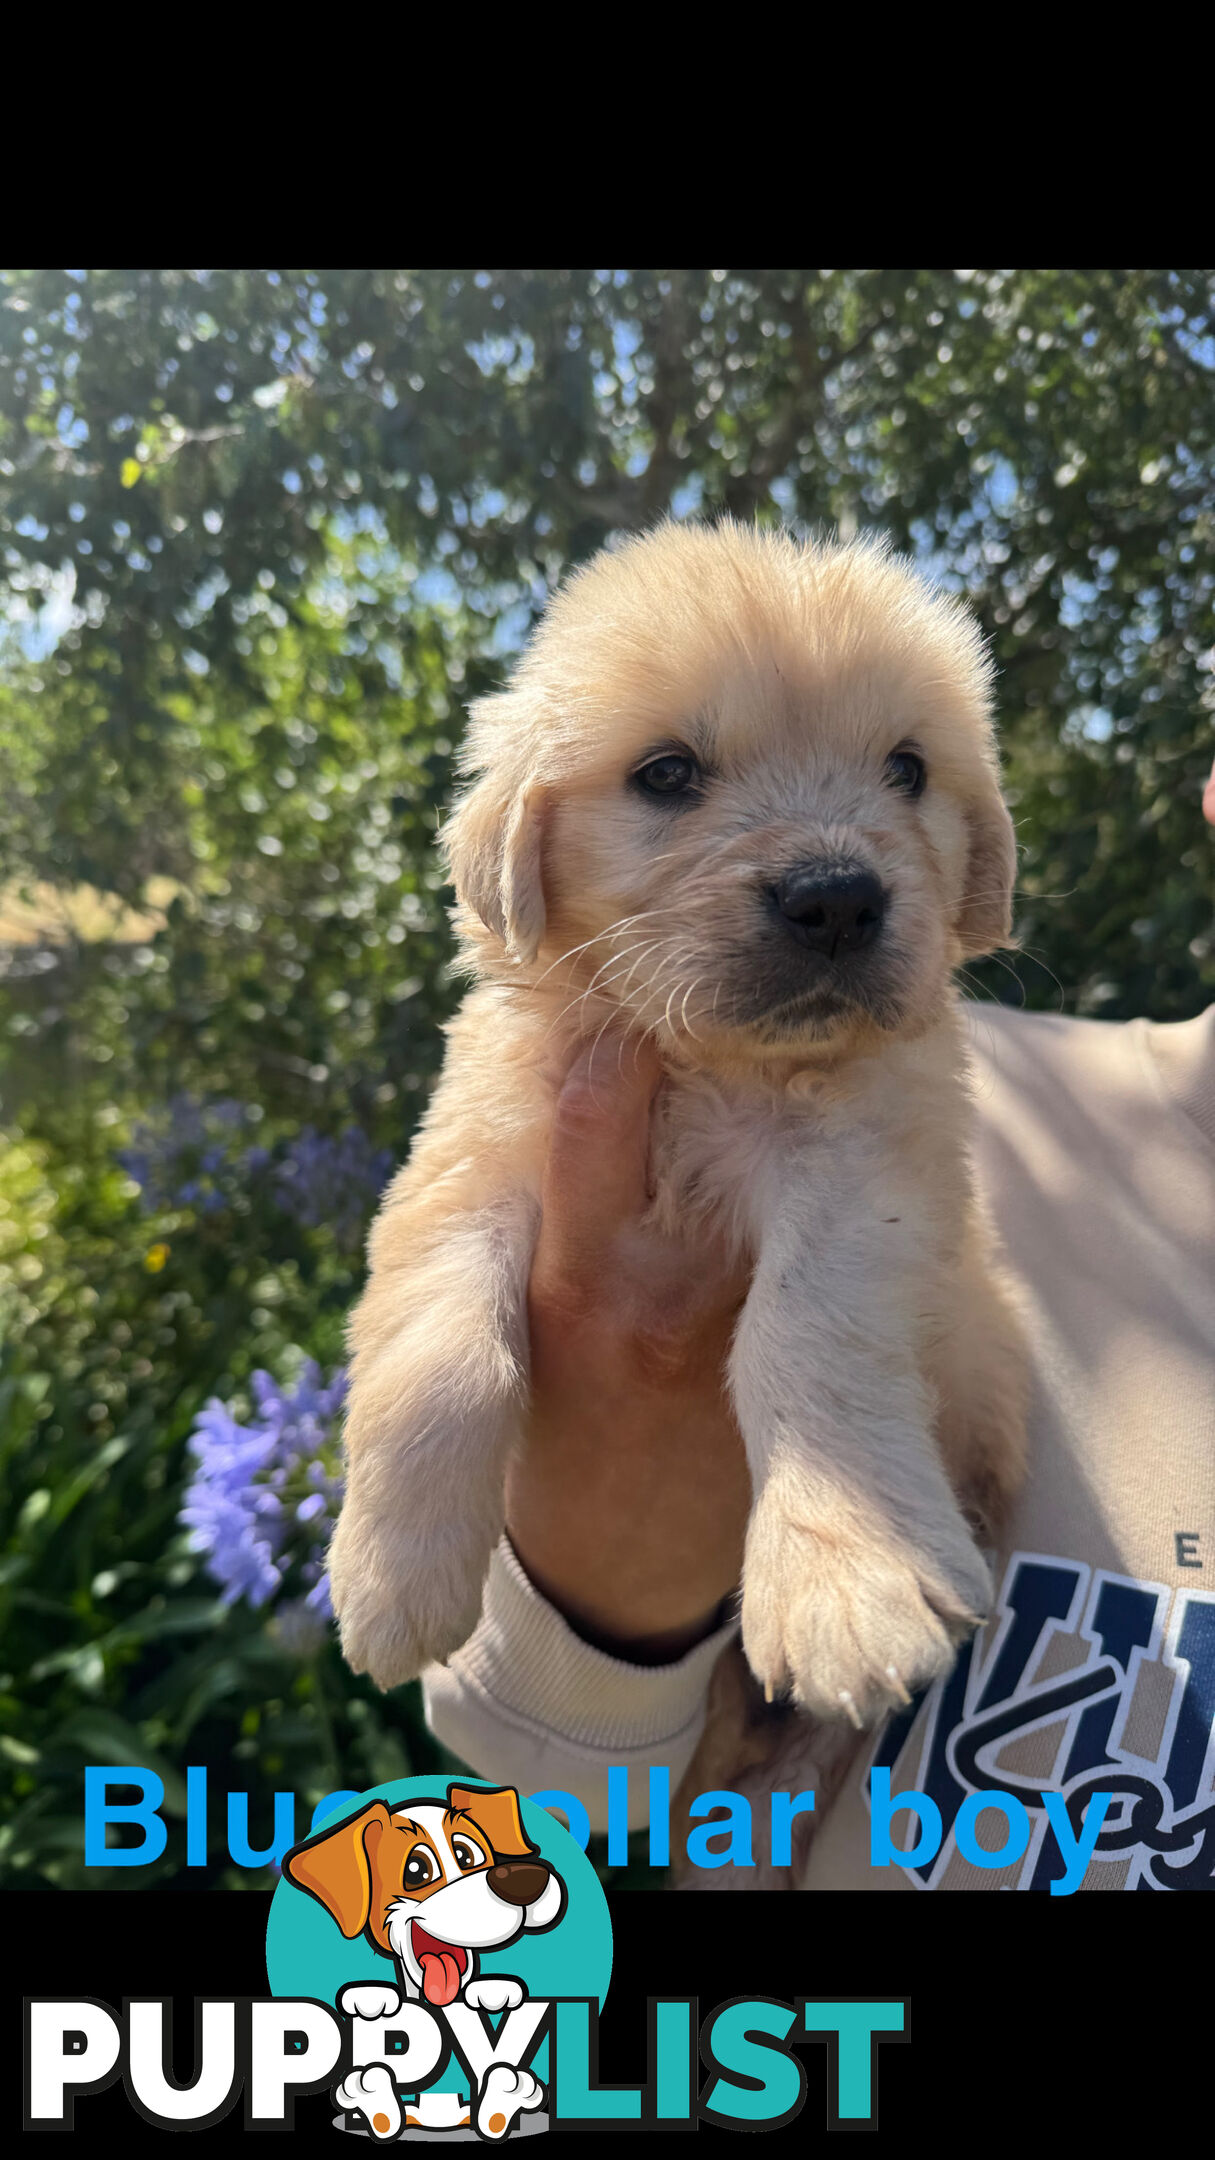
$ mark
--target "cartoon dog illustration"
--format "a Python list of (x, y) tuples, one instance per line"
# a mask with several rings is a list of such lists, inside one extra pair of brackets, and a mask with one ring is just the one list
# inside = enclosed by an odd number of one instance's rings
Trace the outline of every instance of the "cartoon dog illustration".
[[(384, 2018), (399, 2012), (402, 1996), (442, 2009), (458, 2000), (479, 2011), (512, 2011), (526, 1998), (522, 1981), (503, 1975), (477, 1977), (477, 1953), (513, 1942), (525, 1931), (548, 1931), (560, 1921), (567, 1902), (563, 1879), (527, 1837), (513, 1788), (481, 1789), (451, 1784), (446, 1800), (393, 1806), (375, 1799), (347, 1821), (300, 1843), (283, 1857), (283, 1876), (322, 1903), (348, 1940), (361, 1935), (395, 1962), (400, 1991), (382, 1983), (353, 1984), (342, 1989), (338, 2007), (351, 2017)], [(486, 2138), (503, 2138), (519, 2114), (541, 2106), (545, 2090), (528, 2070), (491, 2065), (475, 2099), (476, 2127)], [(401, 2132), (401, 2110), (389, 2065), (374, 2063), (353, 2071), (334, 2094), (338, 2105), (364, 2114), (374, 2137), (385, 2142)], [(405, 2128), (452, 2129), (469, 2125), (473, 2113), (451, 2094), (422, 2095), (405, 2113)]]

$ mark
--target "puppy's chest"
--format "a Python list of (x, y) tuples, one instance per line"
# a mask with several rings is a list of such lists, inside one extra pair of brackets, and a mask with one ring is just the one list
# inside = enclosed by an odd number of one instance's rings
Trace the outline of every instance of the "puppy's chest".
[(833, 1121), (829, 1111), (804, 1101), (789, 1102), (775, 1091), (729, 1089), (696, 1077), (673, 1077), (665, 1084), (654, 1119), (650, 1167), (654, 1190), (653, 1213), (656, 1223), (669, 1233), (685, 1235), (696, 1222), (738, 1251), (755, 1244), (758, 1228), (772, 1217), (776, 1197), (792, 1178), (806, 1189), (826, 1166)]

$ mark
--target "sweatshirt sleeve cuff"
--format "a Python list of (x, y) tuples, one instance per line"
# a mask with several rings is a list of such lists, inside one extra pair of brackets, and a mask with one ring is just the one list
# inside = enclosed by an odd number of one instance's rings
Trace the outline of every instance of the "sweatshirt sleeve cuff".
[(737, 1630), (733, 1618), (679, 1659), (659, 1667), (633, 1665), (585, 1643), (532, 1585), (505, 1535), (492, 1556), (480, 1621), (470, 1640), (443, 1666), (432, 1666), (422, 1675), (425, 1709), (432, 1732), (478, 1774), (502, 1779), (526, 1793), (557, 1788), (574, 1794), (587, 1810), (593, 1831), (607, 1828), (607, 1768), (620, 1765), (643, 1773), (629, 1780), (629, 1829), (648, 1823), (648, 1768), (666, 1767), (675, 1786), (690, 1761), (703, 1729), (710, 1677), (721, 1651)]

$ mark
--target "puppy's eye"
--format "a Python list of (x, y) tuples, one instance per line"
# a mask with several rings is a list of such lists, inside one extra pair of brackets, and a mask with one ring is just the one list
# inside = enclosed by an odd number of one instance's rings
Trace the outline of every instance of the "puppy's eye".
[(699, 769), (695, 760), (689, 754), (672, 752), (660, 755), (650, 760), (636, 771), (633, 776), (636, 785), (646, 795), (655, 798), (669, 798), (688, 794), (699, 776)]
[(404, 1864), (403, 1877), (404, 1888), (416, 1889), (427, 1885), (438, 1878), (438, 1869), (434, 1854), (427, 1846), (416, 1845), (411, 1851)]
[(902, 747), (891, 753), (886, 762), (885, 773), (889, 784), (899, 792), (914, 798), (919, 797), (923, 793), (927, 777), (925, 761), (919, 753), (907, 747)]
[(478, 1846), (468, 1837), (458, 1837), (452, 1840), (453, 1855), (462, 1870), (474, 1869), (484, 1864), (485, 1857)]

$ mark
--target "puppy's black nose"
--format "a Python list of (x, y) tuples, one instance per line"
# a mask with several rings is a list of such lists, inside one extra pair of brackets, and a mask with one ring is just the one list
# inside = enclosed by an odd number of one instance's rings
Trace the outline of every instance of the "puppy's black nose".
[(794, 867), (770, 891), (785, 928), (803, 947), (836, 959), (869, 946), (879, 934), (885, 911), (886, 894), (874, 873), (847, 865), (825, 872), (820, 864)]
[(496, 1863), (487, 1870), (487, 1878), (490, 1888), (506, 1902), (520, 1906), (528, 1906), (541, 1896), (551, 1872), (545, 1862), (527, 1860)]

